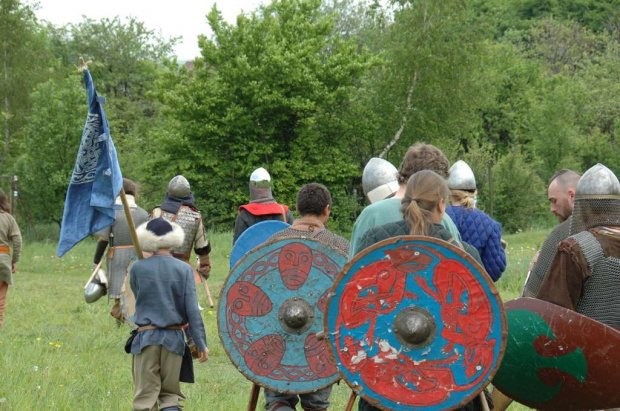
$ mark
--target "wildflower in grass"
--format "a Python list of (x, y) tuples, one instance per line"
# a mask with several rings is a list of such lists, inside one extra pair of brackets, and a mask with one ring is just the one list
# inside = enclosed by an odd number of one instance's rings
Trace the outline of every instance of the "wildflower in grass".
[(35, 372), (39, 370), (37, 369), (39, 369), (37, 365), (36, 364), (33, 368), (33, 372), (34, 370)]
[(211, 310), (209, 310), (208, 313), (208, 315), (213, 315), (213, 311)]
[(4, 398), (0, 398), (0, 404), (5, 403), (6, 402), (6, 398), (2, 397)]
[(54, 344), (54, 342), (49, 342), (48, 344), (51, 346), (55, 345)]
[(55, 346), (56, 348), (60, 348), (61, 346), (61, 344), (57, 344), (59, 343), (55, 344)]
[(36, 340), (36, 341), (40, 342), (38, 341), (41, 341), (41, 337), (37, 337)]

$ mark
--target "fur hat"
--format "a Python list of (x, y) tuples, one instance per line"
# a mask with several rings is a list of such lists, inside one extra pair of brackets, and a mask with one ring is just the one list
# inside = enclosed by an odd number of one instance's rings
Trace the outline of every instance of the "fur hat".
[(154, 252), (162, 248), (169, 248), (173, 249), (182, 245), (184, 240), (184, 231), (180, 226), (173, 222), (169, 222), (163, 218), (160, 217), (142, 224), (137, 229), (137, 235), (143, 250), (149, 252)]

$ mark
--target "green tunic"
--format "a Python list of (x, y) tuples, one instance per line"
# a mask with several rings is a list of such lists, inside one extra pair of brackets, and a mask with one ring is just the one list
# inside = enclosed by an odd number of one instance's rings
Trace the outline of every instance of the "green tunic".
[(12, 256), (4, 253), (0, 253), (0, 280), (12, 286), (12, 263), (17, 263), (20, 255), (22, 242), (20, 230), (15, 220), (12, 215), (3, 211), (0, 211), (0, 246), (13, 246), (13, 251)]

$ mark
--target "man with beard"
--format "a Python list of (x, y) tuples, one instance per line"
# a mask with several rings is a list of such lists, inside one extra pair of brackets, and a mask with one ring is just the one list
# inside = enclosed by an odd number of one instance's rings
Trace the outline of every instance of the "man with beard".
[(253, 171), (250, 177), (249, 187), (251, 203), (239, 207), (239, 213), (236, 218), (234, 229), (233, 244), (246, 229), (259, 222), (267, 220), (279, 220), (292, 224), (293, 220), (293, 216), (286, 205), (278, 204), (273, 197), (271, 189), (271, 178), (267, 170), (261, 167)]
[(535, 297), (554, 257), (559, 243), (568, 237), (571, 217), (573, 211), (575, 192), (576, 187), (579, 181), (580, 175), (574, 171), (567, 169), (562, 169), (554, 174), (554, 176), (549, 180), (548, 196), (551, 212), (557, 216), (560, 223), (550, 234), (543, 244), (539, 252), (534, 258), (523, 292), (523, 297)]
[(556, 254), (538, 293), (537, 298), (568, 308), (616, 329), (620, 329), (620, 258), (620, 183), (614, 173), (602, 164), (597, 164), (584, 173), (576, 188), (574, 206), (570, 227), (570, 236), (558, 245)]

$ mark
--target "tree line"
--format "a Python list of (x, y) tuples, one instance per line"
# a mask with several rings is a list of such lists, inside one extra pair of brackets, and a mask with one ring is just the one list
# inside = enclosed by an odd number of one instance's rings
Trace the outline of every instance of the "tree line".
[(477, 177), (479, 206), (500, 221), (508, 233), (550, 221), (546, 207), (546, 180), (560, 167), (583, 171), (599, 161), (618, 171), (620, 164), (616, 135), (620, 129), (620, 0), (597, 1), (587, 0), (399, 0), (386, 4), (369, 0), (273, 0), (227, 24), (215, 5), (206, 17), (213, 33), (199, 37), (200, 55), (190, 64), (177, 61), (172, 50), (178, 38), (163, 38), (135, 18), (90, 19), (60, 27), (37, 19), (36, 8), (18, 0), (0, 0), (1, 54), (0, 111), (3, 124), (0, 163), (4, 174), (20, 175), (20, 194), (32, 223), (60, 222), (65, 193), (73, 166), (87, 110), (85, 91), (76, 69), (78, 55), (94, 62), (89, 66), (99, 93), (108, 99), (105, 106), (124, 176), (141, 183), (141, 204), (148, 208), (160, 202), (170, 177), (183, 173), (189, 180), (209, 227), (230, 230), (239, 205), (249, 201), (248, 178), (252, 170), (263, 165), (273, 176), (277, 201), (293, 206), (298, 188), (309, 182), (322, 182), (334, 197), (332, 229), (346, 234), (364, 203), (361, 185), (362, 168), (371, 157), (381, 155), (397, 166), (408, 146), (419, 140), (439, 146), (452, 162), (462, 158), (471, 165)]

